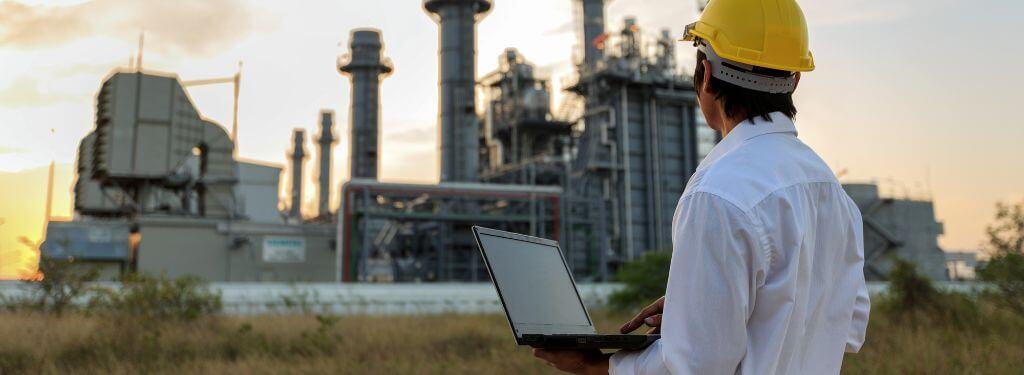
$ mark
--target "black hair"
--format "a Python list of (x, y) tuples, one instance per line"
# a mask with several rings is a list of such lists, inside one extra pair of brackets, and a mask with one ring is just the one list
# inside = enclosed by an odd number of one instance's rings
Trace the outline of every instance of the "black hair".
[[(741, 116), (752, 122), (758, 116), (770, 122), (769, 114), (776, 111), (781, 112), (791, 119), (798, 113), (792, 101), (792, 93), (769, 93), (748, 89), (711, 77), (709, 88), (717, 100), (721, 101), (726, 115), (730, 117)], [(697, 91), (701, 87), (705, 71), (703, 63), (707, 58), (704, 52), (697, 51), (697, 62), (694, 74), (694, 86)], [(790, 77), (791, 72), (766, 68), (754, 67), (754, 73), (776, 77)]]

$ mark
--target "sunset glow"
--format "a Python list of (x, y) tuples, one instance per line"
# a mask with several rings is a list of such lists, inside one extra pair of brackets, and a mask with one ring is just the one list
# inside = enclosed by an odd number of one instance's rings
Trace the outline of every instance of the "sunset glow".
[[(0, 0), (0, 137), (0, 279), (37, 279), (38, 248), (44, 228), (47, 164), (56, 161), (52, 216), (70, 218), (74, 163), (79, 141), (94, 125), (94, 96), (107, 73), (136, 57), (139, 31), (145, 31), (144, 68), (176, 74), (185, 80), (230, 76), (244, 60), (239, 107), (238, 157), (285, 166), (291, 129), (299, 127), (314, 135), (320, 109), (334, 109), (338, 121), (333, 187), (347, 179), (349, 82), (339, 74), (335, 64), (352, 28), (371, 27), (382, 29), (386, 53), (394, 63), (396, 72), (381, 85), (381, 176), (384, 181), (437, 182), (437, 25), (421, 10), (419, 2), (358, 2), (340, 1), (280, 2), (261, 0), (146, 2), (111, 0), (45, 2)], [(986, 12), (970, 2), (915, 0), (890, 2), (838, 1), (802, 1), (811, 31), (811, 46), (818, 69), (803, 76), (796, 94), (800, 135), (835, 170), (847, 170), (846, 181), (879, 181), (891, 195), (931, 196), (946, 231), (939, 244), (948, 250), (979, 250), (996, 202), (1024, 198), (1024, 170), (1019, 163), (1024, 130), (1017, 122), (1024, 53), (997, 43), (976, 44), (987, 35), (1012, 35), (1024, 2), (1007, 2), (1004, 12)], [(552, 77), (554, 109), (564, 95), (559, 83), (572, 72), (572, 52), (576, 39), (571, 0), (496, 0), (492, 13), (478, 25), (478, 77), (494, 70), (505, 47), (516, 47), (544, 75)], [(608, 30), (620, 30), (624, 16), (636, 16), (642, 34), (655, 36), (662, 27), (677, 35), (697, 15), (694, 1), (615, 0), (607, 8)], [(204, 116), (230, 128), (232, 103), (230, 84), (189, 88), (189, 93)], [(681, 42), (677, 47), (680, 69), (692, 70), (693, 49)], [(986, 68), (963, 75), (979, 55), (985, 57)], [(306, 206), (314, 206), (315, 183), (306, 183)], [(315, 163), (306, 163), (306, 175), (313, 182)], [(947, 34), (935, 31), (957, 25), (958, 32)]]

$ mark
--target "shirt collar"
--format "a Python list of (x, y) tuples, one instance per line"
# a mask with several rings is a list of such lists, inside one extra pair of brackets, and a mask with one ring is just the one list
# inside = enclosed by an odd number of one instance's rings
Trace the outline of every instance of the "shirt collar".
[(758, 116), (751, 120), (746, 120), (740, 123), (724, 138), (712, 149), (698, 167), (699, 170), (713, 163), (729, 152), (738, 148), (747, 141), (751, 139), (762, 135), (774, 133), (789, 133), (795, 136), (797, 135), (797, 131), (792, 120), (781, 112), (776, 111), (769, 114), (770, 121), (766, 121), (762, 117)]

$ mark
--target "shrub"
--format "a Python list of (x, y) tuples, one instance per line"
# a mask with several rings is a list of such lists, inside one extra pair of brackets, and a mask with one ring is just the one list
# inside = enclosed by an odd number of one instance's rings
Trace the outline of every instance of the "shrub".
[(1016, 253), (1005, 253), (993, 256), (979, 273), (982, 279), (991, 283), (995, 286), (995, 296), (998, 304), (1020, 314), (1024, 314), (1024, 255)]
[(671, 251), (652, 251), (646, 253), (641, 257), (624, 265), (617, 274), (615, 280), (626, 284), (623, 289), (612, 294), (609, 301), (612, 309), (623, 310), (645, 305), (664, 295), (668, 279), (671, 256)]
[(997, 204), (996, 223), (987, 228), (991, 256), (985, 267), (981, 268), (978, 273), (981, 279), (990, 283), (995, 287), (994, 298), (998, 304), (1020, 314), (1024, 314), (1024, 201), (1013, 205)]
[(960, 327), (975, 327), (980, 323), (978, 307), (975, 300), (966, 294), (949, 291), (941, 291), (935, 288), (931, 280), (918, 273), (914, 265), (902, 259), (893, 258), (894, 267), (889, 276), (889, 286), (888, 293), (882, 297), (878, 306), (882, 310), (891, 314), (896, 318), (915, 323), (922, 317), (929, 317), (925, 323), (938, 322)]
[(914, 265), (902, 259), (893, 258), (893, 268), (889, 274), (889, 287), (888, 291), (889, 307), (896, 311), (907, 312), (932, 307), (937, 304), (941, 295), (928, 278), (918, 273)]
[(291, 353), (307, 357), (314, 357), (320, 355), (330, 355), (335, 353), (336, 348), (341, 341), (341, 336), (333, 332), (336, 324), (339, 320), (337, 316), (321, 315), (316, 315), (318, 326), (316, 330), (312, 331), (303, 331), (298, 340), (294, 340), (291, 345)]
[(335, 332), (335, 327), (340, 318), (333, 316), (315, 315), (318, 325), (315, 330), (302, 330), (298, 336), (286, 340), (276, 336), (268, 336), (267, 334), (255, 331), (250, 323), (244, 323), (235, 330), (224, 334), (219, 344), (219, 356), (235, 361), (254, 356), (278, 358), (284, 359), (297, 357), (310, 358), (335, 354), (338, 347), (343, 341), (341, 336)]
[(90, 310), (95, 312), (136, 317), (147, 320), (172, 318), (189, 322), (201, 316), (218, 313), (222, 307), (220, 293), (210, 291), (205, 282), (197, 278), (188, 276), (170, 280), (164, 275), (157, 277), (133, 274), (124, 278), (120, 291), (106, 290), (99, 292), (90, 302)]
[(45, 276), (37, 281), (24, 281), (31, 284), (31, 292), (27, 297), (5, 298), (1, 301), (7, 310), (33, 310), (60, 315), (67, 311), (75, 308), (74, 301), (83, 297), (92, 290), (89, 283), (96, 280), (99, 276), (99, 272), (94, 268), (88, 268), (77, 266), (72, 258), (65, 259), (45, 258), (39, 264), (40, 272)]

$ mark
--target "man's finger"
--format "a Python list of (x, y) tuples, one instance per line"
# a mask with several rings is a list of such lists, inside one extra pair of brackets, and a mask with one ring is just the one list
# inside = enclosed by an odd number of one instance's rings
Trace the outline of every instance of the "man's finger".
[(663, 309), (663, 296), (642, 310), (633, 318), (620, 327), (620, 332), (624, 334), (630, 332), (643, 325), (646, 318), (655, 314), (660, 314)]
[(648, 326), (653, 327), (659, 327), (661, 324), (662, 318), (662, 314), (655, 314), (644, 319), (644, 323)]

